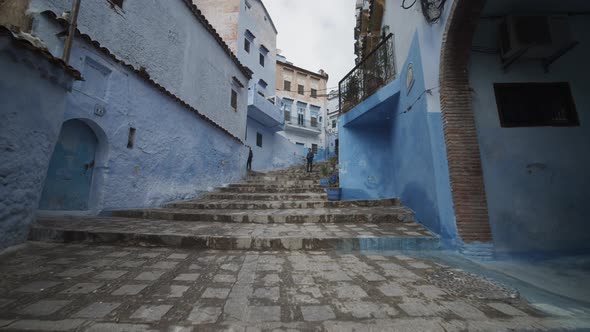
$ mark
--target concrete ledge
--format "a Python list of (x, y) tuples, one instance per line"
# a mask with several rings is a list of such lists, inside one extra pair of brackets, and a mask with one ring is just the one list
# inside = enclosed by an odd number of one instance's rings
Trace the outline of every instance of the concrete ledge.
[(161, 220), (168, 220), (200, 222), (248, 223), (263, 224), (275, 224), (332, 223), (401, 223), (414, 222), (414, 212), (404, 207), (394, 206), (392, 207), (351, 207), (340, 209), (282, 209), (276, 210), (272, 209), (254, 210), (209, 210), (187, 209), (146, 209), (113, 211), (112, 216), (117, 217)]
[(440, 242), (438, 238), (425, 236), (415, 237), (328, 237), (269, 237), (185, 235), (144, 234), (117, 232), (97, 232), (78, 230), (63, 230), (40, 227), (33, 227), (29, 237), (30, 241), (58, 242), (62, 243), (83, 242), (117, 244), (145, 246), (172, 247), (202, 249), (236, 250), (329, 250), (350, 251), (365, 250), (369, 251), (392, 250), (435, 250), (440, 249)]

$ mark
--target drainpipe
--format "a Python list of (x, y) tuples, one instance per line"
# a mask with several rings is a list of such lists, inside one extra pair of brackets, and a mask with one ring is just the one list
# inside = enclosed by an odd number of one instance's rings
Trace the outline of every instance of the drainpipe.
[(70, 55), (72, 46), (76, 31), (77, 25), (78, 16), (81, 2), (81, 0), (73, 0), (72, 7), (70, 14), (70, 18), (68, 35), (65, 41), (64, 46), (63, 55), (62, 59), (66, 64), (69, 63)]

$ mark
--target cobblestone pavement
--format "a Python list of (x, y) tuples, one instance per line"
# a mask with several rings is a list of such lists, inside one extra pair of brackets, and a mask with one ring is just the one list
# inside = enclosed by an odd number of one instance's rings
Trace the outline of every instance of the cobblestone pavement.
[(412, 258), (401, 254), (383, 256), (317, 251), (309, 252), (185, 250), (170, 248), (121, 247), (78, 244), (71, 245), (30, 243), (26, 248), (0, 260), (0, 330), (31, 331), (265, 331), (307, 330), (342, 331), (461, 331), (535, 330), (590, 328), (590, 321), (580, 318), (551, 316), (536, 309), (520, 298), (516, 292), (458, 270), (428, 260)]

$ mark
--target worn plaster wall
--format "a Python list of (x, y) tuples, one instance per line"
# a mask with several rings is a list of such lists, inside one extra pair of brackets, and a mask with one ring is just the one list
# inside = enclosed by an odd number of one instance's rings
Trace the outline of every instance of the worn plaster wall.
[[(92, 46), (78, 39), (72, 54), (72, 64), (90, 77), (94, 76), (94, 80), (77, 83), (68, 98), (67, 109), (64, 120), (81, 119), (94, 129), (100, 143), (96, 157), (90, 202), (90, 209), (96, 212), (107, 210), (143, 207), (155, 207), (167, 202), (195, 198), (216, 187), (238, 181), (244, 176), (247, 151), (244, 145), (213, 126), (126, 68), (114, 62)], [(129, 128), (136, 128), (133, 148), (128, 148)], [(245, 106), (247, 94), (244, 88), (239, 97), (238, 103)], [(105, 76), (99, 77), (90, 73), (98, 68)], [(106, 110), (102, 116), (94, 112), (97, 106)]]
[(240, 8), (244, 0), (193, 0), (193, 3), (199, 8), (230, 48), (234, 54), (238, 55), (238, 26), (241, 10)]
[[(247, 82), (246, 77), (214, 38), (197, 19), (187, 6), (183, 0), (157, 1), (129, 0), (124, 1), (123, 8), (111, 5), (109, 1), (83, 1), (80, 11), (78, 26), (81, 31), (89, 35), (123, 60), (138, 69), (142, 66), (153, 79), (237, 136), (244, 137), (246, 124), (246, 107), (235, 113), (230, 109), (231, 87), (232, 76), (238, 77), (245, 86)], [(30, 13), (37, 14), (45, 10), (51, 10), (59, 14), (70, 9), (71, 0), (31, 0)], [(55, 37), (46, 33), (41, 29), (33, 29), (35, 34), (40, 36), (48, 43), (51, 52), (61, 52), (62, 42), (50, 43)]]
[[(425, 78), (418, 33), (415, 33), (403, 63), (400, 67), (398, 78), (383, 88), (353, 109), (340, 116), (339, 123), (341, 182), (344, 199), (371, 199), (399, 197), (405, 205), (414, 210), (418, 221), (441, 236), (447, 245), (454, 246), (458, 243), (447, 172), (446, 178), (440, 176), (446, 171), (446, 158), (444, 154), (444, 141), (440, 113), (428, 112), (428, 101), (425, 97)], [(405, 80), (409, 64), (413, 64), (414, 82), (408, 87)]]
[(31, 20), (26, 12), (29, 5), (29, 0), (0, 0), (0, 25), (8, 27), (17, 27), (23, 31), (29, 31), (31, 27)]
[[(248, 88), (261, 90), (268, 97), (276, 95), (276, 77), (275, 73), (276, 69), (275, 65), (276, 61), (276, 45), (277, 31), (272, 23), (272, 19), (268, 14), (264, 6), (260, 0), (248, 0), (250, 7), (246, 6), (246, 0), (241, 0), (240, 13), (240, 18), (237, 33), (237, 43), (238, 47), (237, 52), (238, 57), (244, 64), (254, 72)], [(244, 48), (246, 30), (251, 31), (256, 37), (251, 43), (250, 52), (246, 52)], [(264, 62), (264, 66), (261, 65), (259, 60), (262, 45), (268, 50)], [(258, 85), (259, 80), (263, 80), (268, 84), (266, 88), (263, 88)]]
[[(249, 119), (248, 124), (247, 144), (252, 148), (253, 154), (253, 158), (252, 169), (256, 171), (265, 171), (286, 168), (303, 163), (303, 149), (275, 132), (270, 131), (264, 126), (253, 119)], [(256, 141), (257, 133), (262, 134), (262, 147), (257, 146)]]
[[(430, 24), (426, 21), (421, 9), (420, 2), (416, 2), (411, 8), (406, 10), (402, 8), (402, 0), (386, 0), (382, 23), (382, 27), (389, 26), (389, 31), (394, 34), (394, 44), (396, 57), (395, 62), (399, 72), (405, 63), (406, 57), (412, 46), (414, 36), (417, 34), (421, 50), (421, 59), (424, 69), (424, 79), (426, 88), (435, 88), (439, 86), (440, 68), (440, 57), (443, 38), (448, 19), (454, 0), (446, 1), (443, 14), (436, 24)], [(433, 89), (432, 94), (424, 97), (427, 99), (427, 110), (430, 112), (440, 112), (440, 95), (438, 89)], [(404, 2), (407, 6), (408, 1)]]
[[(586, 198), (590, 196), (590, 177), (588, 173), (590, 142), (590, 98), (588, 93), (590, 65), (587, 60), (590, 56), (590, 20), (585, 16), (570, 16), (569, 20), (575, 36), (580, 43), (576, 48), (552, 65), (549, 72), (545, 73), (539, 62), (523, 62), (513, 65), (506, 71), (501, 70), (500, 55), (471, 52), (470, 81), (473, 88), (473, 105), (481, 154), (490, 221), (496, 250), (501, 253), (589, 250), (590, 246), (590, 213), (586, 207)], [(537, 127), (501, 128), (492, 84), (504, 82), (569, 82), (580, 121), (580, 127)], [(497, 20), (481, 20), (474, 40), (474, 45), (494, 49), (497, 44)]]
[(35, 220), (35, 214), (52, 151), (58, 136), (66, 105), (66, 95), (73, 79), (66, 76), (61, 68), (55, 67), (40, 56), (13, 48), (5, 38), (0, 37), (0, 115), (0, 198), (0, 249), (21, 243), (27, 239), (29, 227)]

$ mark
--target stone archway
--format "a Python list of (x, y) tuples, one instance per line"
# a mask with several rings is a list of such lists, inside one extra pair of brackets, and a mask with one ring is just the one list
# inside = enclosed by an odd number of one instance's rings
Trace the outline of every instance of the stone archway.
[(453, 4), (442, 43), (440, 67), (440, 83), (441, 107), (450, 178), (457, 228), (460, 237), (465, 243), (478, 242), (488, 242), (492, 241), (480, 154), (479, 145), (471, 103), (471, 89), (469, 83), (468, 61), (474, 33), (485, 4), (485, 0), (456, 0)]

